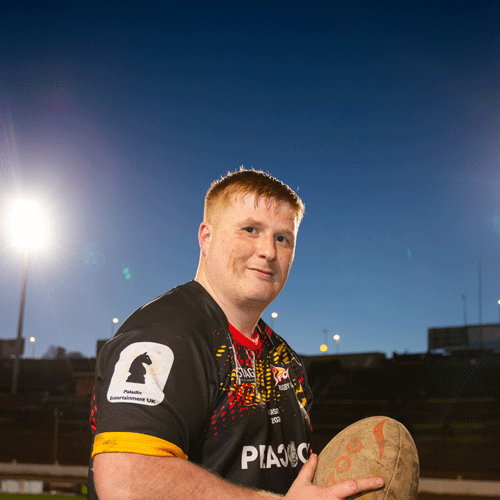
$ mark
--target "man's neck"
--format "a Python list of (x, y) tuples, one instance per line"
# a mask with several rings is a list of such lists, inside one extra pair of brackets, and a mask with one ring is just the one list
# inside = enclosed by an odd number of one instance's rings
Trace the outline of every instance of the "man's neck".
[(241, 315), (235, 316), (231, 316), (226, 313), (229, 323), (232, 325), (241, 333), (246, 337), (253, 340), (256, 325), (260, 316), (260, 314), (256, 321), (254, 318), (242, 318)]
[(261, 307), (257, 308), (249, 307), (239, 307), (227, 301), (225, 301), (223, 297), (219, 297), (211, 288), (209, 283), (204, 277), (197, 274), (195, 281), (202, 285), (222, 309), (231, 325), (232, 325), (247, 338), (252, 339), (254, 335), (254, 331), (262, 313)]

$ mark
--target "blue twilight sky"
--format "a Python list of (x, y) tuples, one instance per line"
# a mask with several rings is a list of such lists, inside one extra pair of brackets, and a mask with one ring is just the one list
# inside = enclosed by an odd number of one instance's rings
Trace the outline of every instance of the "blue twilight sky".
[(500, 291), (500, 9), (497, 1), (349, 2), (48, 2), (6, 1), (0, 19), (0, 338), (14, 338), (17, 328), (24, 257), (11, 245), (7, 215), (15, 197), (37, 198), (45, 211), (49, 243), (30, 260), (24, 335), (36, 337), (36, 357), (55, 344), (92, 356), (98, 339), (111, 337), (115, 315), (122, 322), (134, 309), (195, 276), (198, 258), (197, 230), (202, 217), (203, 197), (212, 180), (243, 165), (269, 172), (296, 189), (306, 204), (306, 214), (300, 230), (295, 261), (286, 288), (264, 315), (265, 321), (276, 310), (275, 328), (301, 354), (316, 354), (327, 333), (331, 353), (335, 348), (332, 334), (340, 334), (340, 352), (425, 352), (428, 327), (463, 325), (465, 303), (468, 323), (479, 320), (478, 262), (482, 261), (482, 322), (498, 322)]

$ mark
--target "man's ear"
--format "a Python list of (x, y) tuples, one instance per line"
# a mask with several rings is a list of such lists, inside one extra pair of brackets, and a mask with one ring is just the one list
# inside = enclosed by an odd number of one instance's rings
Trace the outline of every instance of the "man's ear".
[(212, 225), (206, 222), (202, 222), (199, 229), (199, 243), (202, 254), (206, 256), (211, 240), (211, 236), (213, 229)]

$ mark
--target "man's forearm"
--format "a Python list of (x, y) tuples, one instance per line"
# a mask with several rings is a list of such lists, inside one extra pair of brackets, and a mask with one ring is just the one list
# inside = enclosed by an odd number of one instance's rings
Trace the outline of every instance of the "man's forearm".
[(94, 461), (94, 477), (96, 490), (99, 500), (161, 500), (165, 499), (174, 500), (208, 500), (270, 500), (280, 497), (268, 492), (254, 490), (235, 485), (196, 465), (183, 459), (172, 457), (156, 457), (127, 453), (103, 453), (95, 456)]

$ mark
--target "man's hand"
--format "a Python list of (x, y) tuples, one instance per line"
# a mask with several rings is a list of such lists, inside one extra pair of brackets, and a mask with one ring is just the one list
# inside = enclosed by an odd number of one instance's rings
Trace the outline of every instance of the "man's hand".
[(318, 460), (316, 455), (312, 454), (308, 461), (303, 467), (285, 497), (288, 500), (312, 500), (319, 499), (338, 500), (345, 499), (363, 491), (368, 491), (381, 488), (384, 484), (383, 479), (379, 477), (365, 478), (344, 481), (332, 486), (322, 487), (313, 485), (312, 481)]

